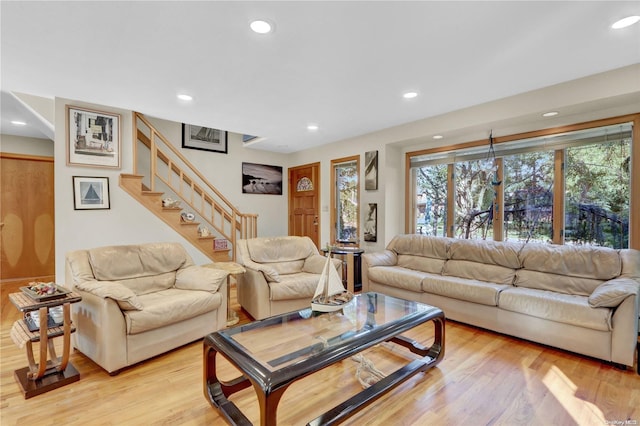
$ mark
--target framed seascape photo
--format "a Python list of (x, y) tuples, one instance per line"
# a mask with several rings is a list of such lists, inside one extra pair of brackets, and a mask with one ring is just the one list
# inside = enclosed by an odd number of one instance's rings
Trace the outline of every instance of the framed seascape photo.
[(182, 147), (185, 148), (195, 149), (214, 152), (227, 153), (227, 132), (217, 129), (194, 125), (186, 124), (183, 123), (182, 128)]
[(364, 230), (364, 240), (367, 242), (377, 242), (377, 203), (369, 203), (365, 219)]
[(67, 165), (91, 166), (113, 168), (120, 168), (121, 150), (120, 123), (120, 115), (80, 108), (67, 105)]
[(74, 206), (74, 210), (89, 210), (110, 209), (109, 185), (109, 181), (108, 177), (97, 177), (73, 176)]
[(378, 190), (378, 151), (370, 151), (365, 153), (365, 190)]
[(242, 192), (250, 194), (261, 194), (282, 195), (283, 168), (279, 166), (264, 165), (260, 164), (248, 163), (242, 162)]

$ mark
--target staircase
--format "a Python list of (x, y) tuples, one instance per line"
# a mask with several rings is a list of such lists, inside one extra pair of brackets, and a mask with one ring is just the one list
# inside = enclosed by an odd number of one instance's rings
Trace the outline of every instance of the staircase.
[[(142, 114), (133, 111), (134, 135), (134, 174), (120, 174), (119, 184), (123, 189), (212, 260), (218, 262), (235, 260), (235, 246), (238, 239), (252, 238), (257, 236), (257, 215), (241, 213), (215, 188), (202, 175)], [(168, 197), (181, 202), (181, 207), (163, 207), (162, 199)], [(183, 212), (195, 213), (196, 221), (186, 222), (180, 217)], [(227, 240), (227, 248), (214, 249), (214, 242), (217, 238)], [(200, 226), (207, 227), (213, 234), (204, 237), (200, 236), (198, 230)]]

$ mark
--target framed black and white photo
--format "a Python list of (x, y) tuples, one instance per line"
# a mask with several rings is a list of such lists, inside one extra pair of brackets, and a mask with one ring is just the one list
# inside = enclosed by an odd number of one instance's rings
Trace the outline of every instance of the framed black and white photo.
[(283, 168), (279, 166), (275, 166), (242, 162), (242, 192), (249, 194), (261, 194), (282, 195)]
[(89, 210), (110, 209), (109, 184), (109, 177), (104, 177), (73, 176), (74, 210)]
[(67, 105), (66, 109), (67, 113), (67, 165), (74, 165), (113, 168), (120, 168), (121, 151), (120, 122), (120, 115), (75, 107)]
[(182, 147), (187, 148), (222, 153), (227, 153), (227, 132), (217, 129), (183, 123), (182, 128)]
[(369, 203), (365, 218), (364, 229), (364, 240), (367, 242), (377, 242), (377, 203)]
[(378, 151), (370, 151), (365, 153), (365, 190), (378, 190)]

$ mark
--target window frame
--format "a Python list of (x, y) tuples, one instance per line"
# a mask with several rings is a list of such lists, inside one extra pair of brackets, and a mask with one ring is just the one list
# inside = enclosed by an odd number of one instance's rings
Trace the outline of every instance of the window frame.
[(360, 242), (360, 236), (361, 230), (360, 221), (360, 186), (361, 182), (360, 173), (360, 155), (355, 155), (331, 160), (331, 199), (330, 220), (331, 225), (330, 230), (330, 240), (331, 244), (337, 243), (337, 215), (338, 205), (337, 182), (336, 167), (342, 164), (355, 162), (357, 184), (356, 185), (356, 201), (357, 199), (356, 224), (357, 230), (355, 244), (357, 247)]
[[(636, 206), (640, 206), (640, 144), (640, 113), (631, 114), (564, 126), (538, 130), (493, 138), (494, 145), (526, 139), (549, 136), (625, 123), (632, 123), (631, 159), (630, 206), (629, 219), (629, 248), (640, 249), (640, 209)], [(412, 158), (427, 155), (444, 155), (451, 152), (487, 147), (487, 139), (407, 152), (405, 156), (405, 183), (406, 187), (405, 212), (405, 233), (411, 233), (414, 228), (415, 190), (415, 174), (412, 170)], [(554, 192), (553, 233), (552, 244), (564, 244), (564, 179), (563, 168), (565, 157), (564, 149), (555, 149), (554, 154)], [(447, 236), (453, 237), (454, 211), (454, 197), (448, 197), (447, 204)], [(503, 223), (501, 215), (499, 220), (494, 220), (494, 237), (502, 236), (502, 229)], [(453, 173), (454, 164), (449, 166), (448, 186), (449, 195), (455, 184)], [(499, 170), (499, 175), (503, 176), (503, 165), (500, 161)], [(503, 199), (503, 194), (499, 194), (498, 200)], [(494, 238), (497, 242), (503, 239)]]

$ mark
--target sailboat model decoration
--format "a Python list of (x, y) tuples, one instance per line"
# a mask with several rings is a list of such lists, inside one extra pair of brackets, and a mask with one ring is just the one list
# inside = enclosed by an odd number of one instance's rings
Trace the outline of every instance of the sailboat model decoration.
[(326, 312), (331, 312), (339, 310), (353, 299), (354, 295), (346, 290), (343, 285), (340, 277), (336, 269), (331, 262), (331, 251), (328, 251), (327, 258), (313, 298), (311, 302), (311, 308), (313, 311)]

